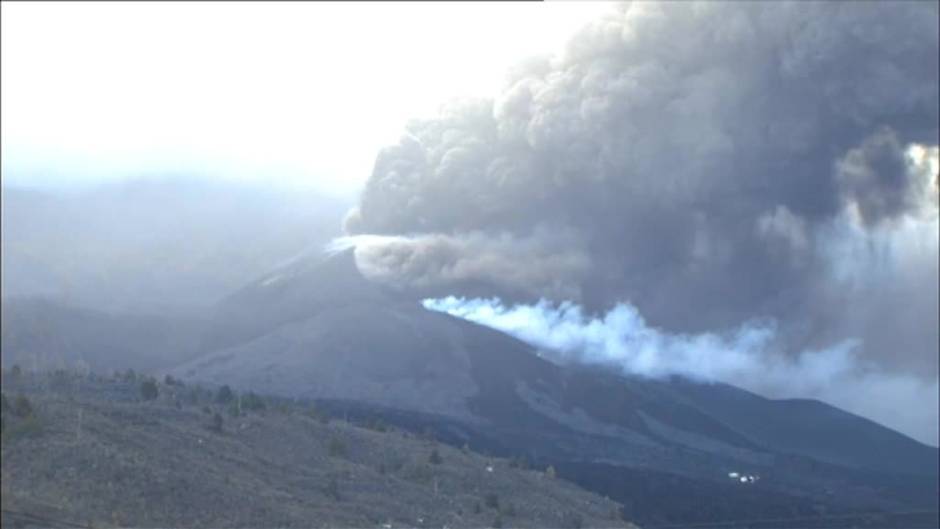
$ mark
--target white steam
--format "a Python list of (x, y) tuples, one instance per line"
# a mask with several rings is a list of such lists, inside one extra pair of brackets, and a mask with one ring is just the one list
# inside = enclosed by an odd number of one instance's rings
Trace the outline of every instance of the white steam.
[[(752, 321), (726, 333), (671, 334), (650, 326), (635, 307), (627, 303), (620, 303), (602, 316), (588, 316), (580, 306), (567, 302), (555, 306), (545, 299), (533, 305), (504, 305), (497, 299), (467, 299), (452, 297), (424, 300), (427, 309), (443, 312), (503, 331), (546, 351), (546, 355), (556, 360), (615, 365), (627, 373), (652, 377), (679, 375), (699, 380), (724, 381), (737, 384), (768, 367), (768, 352), (772, 350), (777, 333), (774, 321)], [(803, 385), (818, 385), (829, 380), (833, 374), (843, 372), (852, 366), (851, 354), (856, 342), (848, 340), (828, 350), (808, 352), (793, 358), (776, 358), (770, 376), (782, 380), (792, 380), (794, 371), (806, 371), (800, 379)]]
[[(467, 299), (452, 297), (423, 300), (427, 309), (446, 313), (508, 333), (540, 349), (543, 355), (560, 363), (575, 362), (613, 366), (629, 374), (651, 377), (679, 375), (698, 380), (724, 382), (771, 397), (817, 398), (852, 412), (862, 414), (890, 427), (903, 431), (926, 443), (937, 445), (937, 402), (938, 382), (920, 379), (909, 375), (884, 373), (855, 355), (858, 340), (847, 339), (826, 349), (786, 353), (778, 339), (777, 324), (771, 320), (746, 322), (737, 328), (723, 333), (671, 334), (650, 326), (634, 306), (622, 302), (602, 316), (588, 316), (580, 306), (567, 302), (556, 305), (544, 300), (532, 305), (505, 305), (497, 299)], [(872, 407), (871, 400), (880, 400), (881, 405)], [(871, 399), (874, 391), (881, 399)]]

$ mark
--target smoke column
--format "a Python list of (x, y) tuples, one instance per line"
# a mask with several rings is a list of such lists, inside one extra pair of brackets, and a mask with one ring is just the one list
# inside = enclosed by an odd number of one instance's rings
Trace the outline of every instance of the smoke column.
[[(538, 306), (539, 299), (580, 305), (584, 320), (634, 317), (659, 338), (641, 342), (649, 348), (665, 347), (688, 363), (658, 360), (648, 367), (710, 377), (734, 375), (740, 384), (772, 393), (784, 377), (807, 396), (819, 395), (868, 417), (890, 419), (907, 433), (936, 442), (940, 284), (938, 280), (938, 144), (940, 140), (940, 4), (933, 2), (685, 2), (621, 3), (574, 35), (560, 55), (529, 58), (507, 72), (503, 89), (493, 97), (449, 102), (435, 118), (411, 121), (399, 142), (380, 151), (358, 205), (347, 213), (344, 226), (365, 277), (430, 298), (496, 296), (508, 303)], [(613, 347), (603, 352), (636, 368), (643, 362)]]

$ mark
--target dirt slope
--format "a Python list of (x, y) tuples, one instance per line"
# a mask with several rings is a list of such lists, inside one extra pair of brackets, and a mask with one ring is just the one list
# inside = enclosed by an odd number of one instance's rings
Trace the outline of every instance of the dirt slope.
[[(336, 418), (327, 422), (308, 406), (266, 399), (266, 409), (232, 416), (233, 405), (217, 404), (209, 392), (162, 384), (156, 401), (140, 402), (139, 382), (93, 379), (88, 377), (21, 375), (14, 380), (4, 375), (3, 393), (12, 404), (20, 394), (28, 397), (34, 410), (31, 419), (5, 409), (2, 454), (3, 527), (21, 526), (26, 518), (21, 513), (80, 525), (150, 527), (437, 527), (631, 527), (620, 519), (617, 504), (540, 471), (515, 468), (506, 460), (490, 458), (396, 430), (360, 427)], [(208, 428), (216, 411), (224, 418), (221, 434)]]

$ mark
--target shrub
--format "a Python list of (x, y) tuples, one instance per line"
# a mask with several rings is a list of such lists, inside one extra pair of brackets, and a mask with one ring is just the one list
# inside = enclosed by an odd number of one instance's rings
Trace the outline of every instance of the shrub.
[(15, 379), (20, 377), (22, 373), (22, 369), (21, 368), (18, 364), (14, 364), (12, 367), (10, 374), (11, 374), (11, 377)]
[(431, 452), (429, 457), (429, 461), (431, 464), (438, 465), (442, 463), (442, 459), (436, 447)]
[(328, 449), (330, 456), (335, 457), (345, 457), (347, 454), (347, 447), (345, 443), (341, 440), (337, 438), (332, 438), (329, 444)]
[(152, 378), (149, 378), (142, 381), (140, 387), (140, 393), (142, 398), (146, 401), (150, 401), (155, 399), (159, 396), (159, 391), (157, 385), (156, 380)]
[(137, 380), (137, 376), (136, 372), (132, 369), (129, 368), (123, 375), (123, 380), (126, 382), (133, 382)]
[(563, 515), (562, 520), (562, 526), (566, 529), (581, 529), (583, 526), (583, 520), (580, 514), (572, 511), (568, 511)]
[(339, 488), (338, 483), (335, 476), (330, 476), (324, 491), (326, 495), (336, 500), (340, 500)]
[(330, 420), (330, 416), (325, 412), (320, 410), (314, 406), (310, 404), (309, 408), (305, 409), (303, 413), (310, 418), (318, 421), (322, 424), (329, 424)]
[(371, 430), (379, 432), (386, 432), (388, 428), (382, 420), (378, 418), (373, 418), (375, 419), (371, 419), (365, 423), (365, 427)]
[(434, 477), (434, 473), (429, 465), (419, 463), (409, 467), (406, 475), (409, 480), (417, 483), (426, 484), (431, 483)]
[(0, 434), (5, 430), (6, 422), (6, 418), (7, 414), (11, 411), (11, 407), (7, 399), (5, 394), (0, 394), (0, 397), (2, 397), (2, 406), (0, 406)]
[(529, 468), (528, 462), (524, 457), (520, 456), (518, 457), (514, 457), (509, 460), (509, 468), (517, 468), (525, 470)]
[(24, 395), (19, 395), (15, 400), (12, 407), (12, 410), (15, 415), (23, 418), (32, 416), (34, 411), (31, 402)]
[(184, 394), (184, 398), (186, 403), (190, 405), (194, 405), (198, 403), (199, 399), (199, 393), (196, 388), (192, 388)]
[(405, 462), (402, 458), (398, 457), (390, 457), (386, 462), (388, 472), (392, 472), (393, 473), (401, 471), (405, 467)]
[(262, 398), (253, 392), (250, 392), (242, 397), (241, 405), (243, 410), (259, 411), (266, 409), (266, 404)]
[(611, 507), (609, 515), (612, 520), (626, 520), (625, 512), (623, 506), (619, 505)]
[(166, 374), (164, 379), (164, 383), (168, 386), (183, 386), (183, 385), (182, 381), (176, 379), (169, 374)]
[(217, 390), (215, 401), (221, 404), (227, 404), (234, 399), (234, 393), (228, 385), (224, 385)]
[(44, 426), (35, 415), (30, 415), (8, 427), (4, 426), (4, 434), (8, 439), (12, 439), (20, 437), (34, 437), (39, 435), (44, 431)]
[(72, 387), (72, 380), (70, 375), (65, 371), (60, 369), (47, 373), (46, 376), (48, 387), (56, 391), (69, 391)]
[(221, 433), (223, 429), (223, 418), (219, 413), (215, 413), (212, 418), (209, 428), (212, 432)]
[(484, 498), (484, 502), (487, 507), (494, 509), (498, 509), (499, 505), (499, 499), (497, 494), (492, 492), (486, 494)]

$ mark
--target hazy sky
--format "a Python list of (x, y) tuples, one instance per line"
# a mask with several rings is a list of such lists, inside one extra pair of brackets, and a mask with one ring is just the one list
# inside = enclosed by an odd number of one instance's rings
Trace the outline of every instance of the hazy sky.
[(499, 90), (506, 68), (521, 57), (558, 50), (571, 32), (608, 6), (600, 2), (395, 4), (385, 3), (234, 3), (223, 8), (216, 3), (169, 3), (4, 3), (2, 9), (2, 149), (4, 182), (41, 184), (86, 182), (95, 179), (165, 173), (193, 173), (305, 183), (344, 194), (358, 189), (370, 174), (378, 149), (396, 141), (408, 119), (430, 115), (450, 97), (489, 95)]

